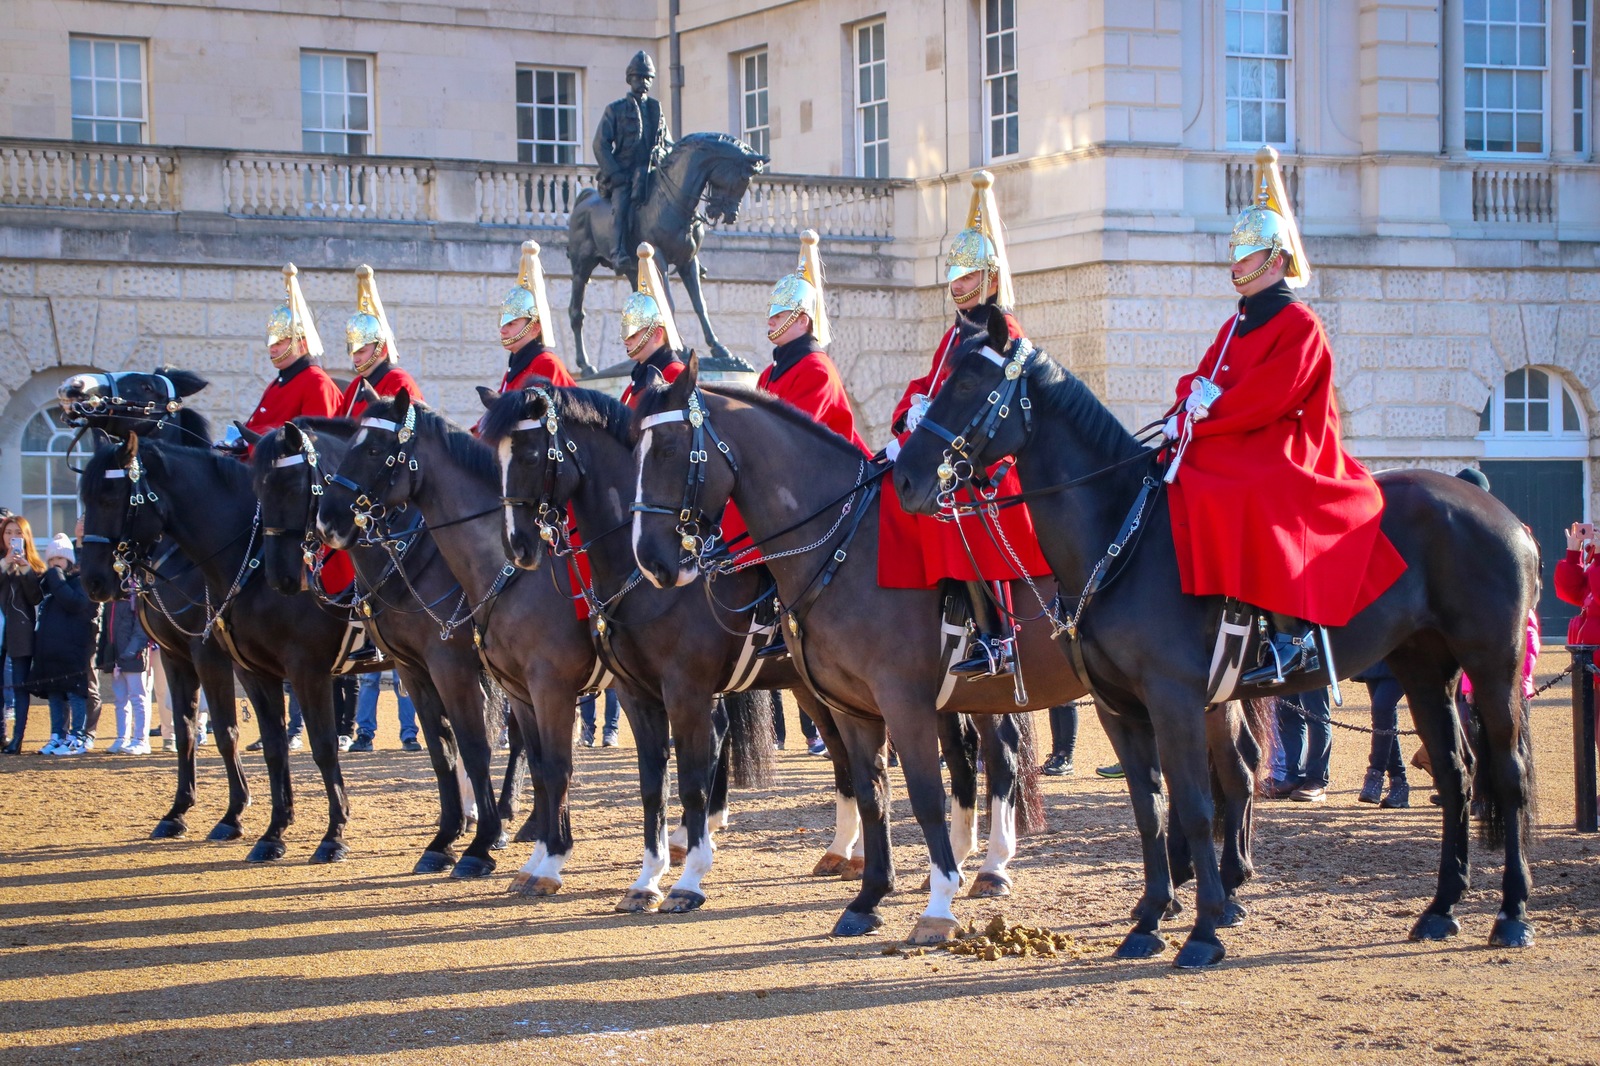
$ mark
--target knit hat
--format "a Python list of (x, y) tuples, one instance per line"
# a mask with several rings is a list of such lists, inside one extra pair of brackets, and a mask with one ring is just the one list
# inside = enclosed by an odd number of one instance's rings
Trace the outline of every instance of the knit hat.
[(1486, 475), (1479, 469), (1472, 467), (1465, 467), (1455, 477), (1476, 485), (1486, 491), (1490, 491), (1490, 483)]
[(71, 540), (65, 533), (57, 533), (50, 541), (43, 555), (46, 560), (57, 557), (64, 557), (71, 564), (75, 564), (75, 551)]

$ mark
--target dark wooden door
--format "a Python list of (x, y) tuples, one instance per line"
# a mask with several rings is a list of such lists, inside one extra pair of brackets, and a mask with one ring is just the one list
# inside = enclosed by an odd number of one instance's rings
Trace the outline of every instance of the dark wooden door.
[(1540, 626), (1545, 641), (1565, 641), (1568, 622), (1578, 609), (1558, 599), (1554, 591), (1553, 573), (1555, 564), (1566, 553), (1565, 530), (1572, 522), (1583, 520), (1583, 460), (1483, 460), (1479, 465), (1490, 482), (1492, 494), (1503, 502), (1531, 528), (1541, 550), (1541, 597), (1539, 603)]

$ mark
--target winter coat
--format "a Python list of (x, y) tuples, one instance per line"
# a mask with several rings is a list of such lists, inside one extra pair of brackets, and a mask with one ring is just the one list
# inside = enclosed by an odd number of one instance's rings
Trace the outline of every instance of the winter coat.
[(55, 693), (89, 697), (91, 691), (90, 679), (100, 628), (101, 606), (83, 593), (78, 573), (64, 574), (59, 568), (49, 567), (41, 579), (43, 597), (38, 605), (34, 655), (29, 686), (34, 695), (45, 697)]
[(1589, 644), (1600, 645), (1600, 565), (1596, 565), (1593, 555), (1584, 561), (1577, 550), (1569, 550), (1556, 564), (1554, 572), (1554, 584), (1558, 597), (1565, 602), (1580, 607), (1580, 612), (1570, 620), (1567, 635), (1567, 644)]
[(149, 639), (138, 618), (138, 612), (131, 600), (119, 599), (103, 606), (103, 620), (96, 656), (98, 670), (109, 673), (116, 669), (125, 674), (142, 674), (148, 667)]
[(21, 572), (13, 574), (0, 572), (0, 612), (3, 612), (5, 655), (13, 657), (26, 657), (35, 654), (34, 632), (36, 621), (36, 610), (42, 595), (41, 582), (42, 575), (36, 574), (29, 568), (24, 568)]

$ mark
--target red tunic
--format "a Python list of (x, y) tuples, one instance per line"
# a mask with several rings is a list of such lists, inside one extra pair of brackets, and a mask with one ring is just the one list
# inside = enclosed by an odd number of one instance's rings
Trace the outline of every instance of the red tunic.
[(267, 387), (257, 407), (245, 424), (246, 430), (263, 435), (277, 429), (290, 420), (299, 416), (338, 417), (341, 397), (337, 386), (320, 366), (311, 363), (283, 384), (277, 377)]
[(1178, 382), (1179, 408), (1190, 393), (1190, 381), (1203, 372), (1224, 390), (1207, 417), (1194, 424), (1194, 436), (1171, 490), (1170, 512), (1184, 593), (1233, 596), (1256, 607), (1327, 625), (1342, 625), (1386, 590), (1406, 568), (1403, 560), (1379, 528), (1384, 498), (1366, 468), (1343, 450), (1332, 380), (1332, 355), (1320, 322), (1304, 304), (1292, 302), (1246, 335), (1234, 336), (1220, 359), (1233, 322), (1224, 325), (1196, 371)]
[[(890, 478), (884, 477), (880, 513), (879, 585), (890, 588), (933, 588), (942, 577), (960, 580), (1010, 580), (1018, 577), (1016, 568), (979, 516), (966, 515), (957, 523), (905, 512), (899, 503)], [(1040, 549), (1029, 510), (1025, 504), (1000, 510), (997, 523), (1030, 577), (1048, 575), (1051, 571)], [(911, 381), (895, 410), (892, 424), (900, 424), (919, 393), (932, 399), (952, 372), (951, 360), (960, 333), (954, 324), (941, 340), (928, 375)], [(1013, 468), (999, 483), (1000, 494), (1021, 493), (1021, 484)], [(1007, 311), (1008, 333), (1014, 339), (1023, 336), (1018, 320)], [(898, 436), (902, 443), (910, 434), (903, 432)]]
[[(408, 372), (392, 363), (388, 370), (373, 387), (380, 397), (393, 397), (403, 388), (407, 389), (411, 400), (425, 402), (420, 386)], [(359, 398), (359, 391), (363, 378), (358, 376), (347, 387), (342, 397), (339, 409), (344, 418), (359, 419), (368, 405)]]
[(502, 393), (527, 387), (533, 378), (538, 377), (548, 378), (555, 387), (576, 387), (576, 382), (557, 356), (547, 350), (536, 355), (526, 368), (512, 378), (509, 368), (502, 379), (499, 391)]
[(856, 430), (854, 415), (840, 376), (830, 357), (824, 352), (816, 351), (802, 357), (774, 381), (773, 376), (777, 364), (769, 365), (759, 376), (758, 387), (785, 401), (852, 442), (866, 454), (872, 453)]

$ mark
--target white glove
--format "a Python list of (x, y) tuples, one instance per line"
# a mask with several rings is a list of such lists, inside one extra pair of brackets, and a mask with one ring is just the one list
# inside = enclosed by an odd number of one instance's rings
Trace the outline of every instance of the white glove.
[(892, 463), (896, 460), (901, 450), (901, 445), (897, 438), (892, 438), (886, 445), (884, 450), (886, 458)]
[(1163, 427), (1163, 433), (1166, 438), (1170, 440), (1176, 440), (1180, 435), (1179, 420), (1177, 414), (1169, 417)]

